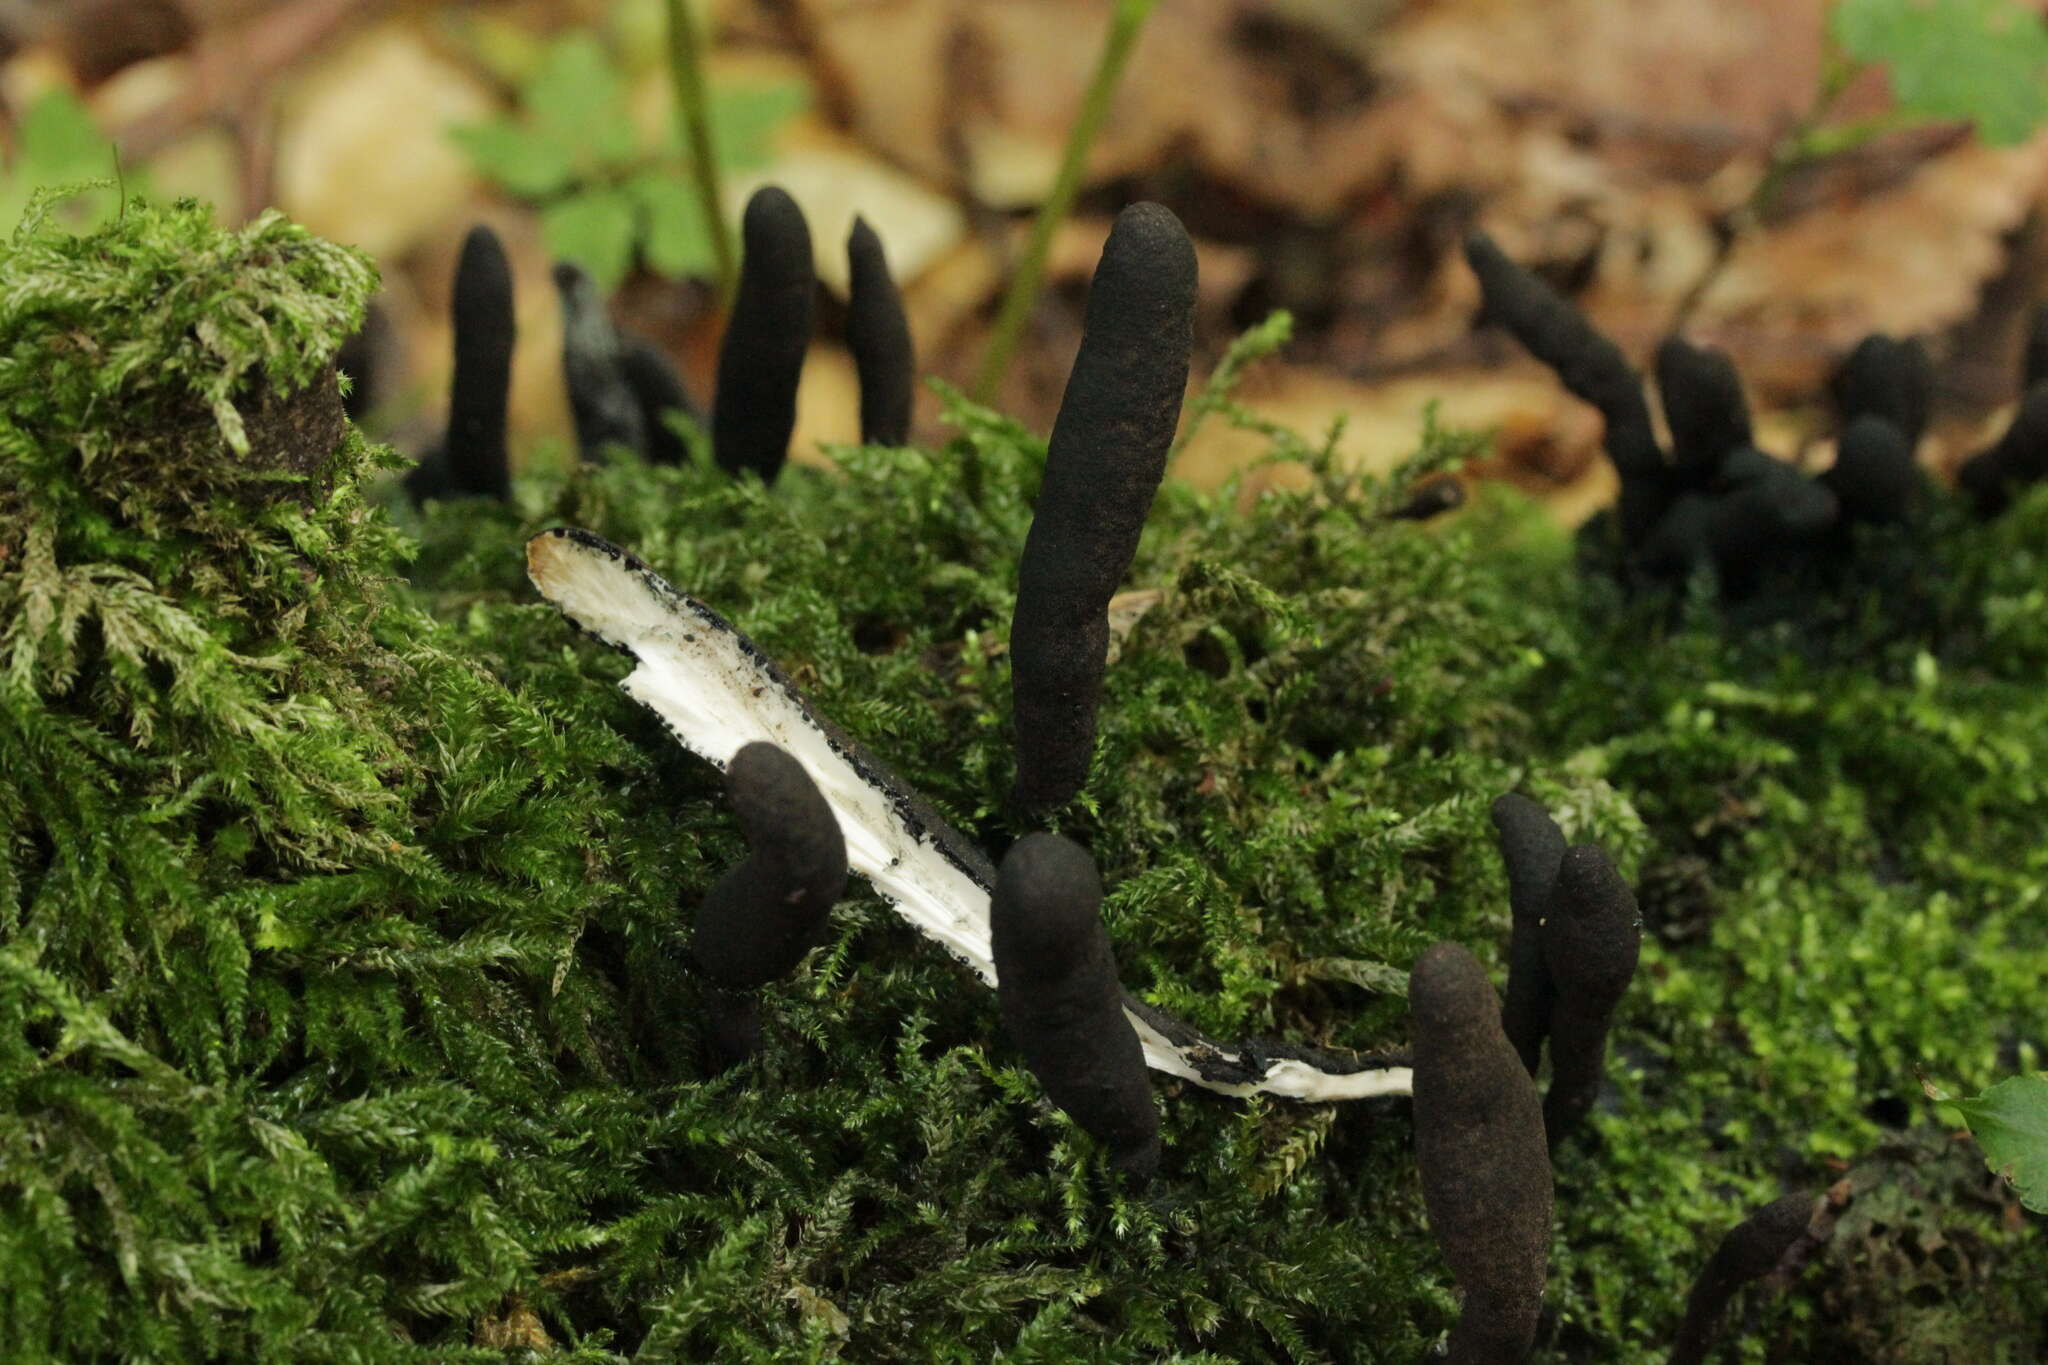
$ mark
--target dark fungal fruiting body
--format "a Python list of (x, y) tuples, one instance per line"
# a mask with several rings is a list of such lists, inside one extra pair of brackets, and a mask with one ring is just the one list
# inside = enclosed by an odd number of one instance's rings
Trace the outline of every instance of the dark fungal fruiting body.
[(2048, 381), (2036, 382), (2025, 394), (2009, 428), (1995, 444), (1965, 462), (1958, 471), (1958, 485), (1980, 517), (1991, 518), (2007, 509), (2019, 489), (2048, 477)]
[(594, 280), (579, 268), (566, 262), (555, 265), (553, 274), (562, 310), (563, 371), (582, 461), (596, 463), (610, 446), (622, 446), (637, 452), (645, 448), (646, 432), (639, 402), (621, 370), (621, 341)]
[(1548, 1033), (1555, 991), (1542, 945), (1542, 925), (1567, 840), (1540, 804), (1511, 792), (1496, 799), (1490, 810), (1508, 880), (1511, 915), (1508, 982), (1502, 1012), (1503, 1031), (1532, 1078), (1538, 1070), (1543, 1040)]
[(1010, 641), (1018, 768), (1011, 801), (1025, 819), (1037, 818), (1071, 799), (1087, 779), (1108, 640), (1107, 606), (1129, 565), (1164, 470), (1184, 394), (1191, 350), (1196, 264), (1192, 243), (1176, 216), (1159, 204), (1140, 203), (1119, 214), (1098, 262), (1087, 306), (1083, 336), (1048, 444), (1045, 472), (1022, 557)]
[(828, 912), (844, 890), (848, 867), (845, 844), (832, 809), (796, 759), (772, 744), (755, 742), (736, 751), (726, 773), (728, 793), (748, 843), (749, 855), (717, 881), (698, 907), (692, 950), (697, 966), (714, 989), (707, 993), (715, 1053), (723, 1066), (743, 1060), (759, 1042), (757, 989), (790, 973), (822, 935)]
[(847, 242), (850, 283), (846, 335), (856, 366), (860, 396), (861, 438), (864, 444), (898, 446), (909, 440), (915, 366), (913, 343), (900, 294), (890, 272), (880, 239), (864, 219), (857, 216)]
[(1655, 437), (1639, 378), (1616, 345), (1600, 333), (1546, 283), (1514, 263), (1483, 233), (1467, 238), (1465, 254), (1483, 289), (1480, 322), (1501, 325), (1535, 357), (1553, 370), (1569, 392), (1596, 408), (1605, 420), (1604, 446), (1621, 482), (1619, 521), (1624, 544), (1634, 546), (1646, 538), (1671, 498), (1671, 477)]
[(999, 1009), (1006, 1031), (1054, 1103), (1108, 1148), (1115, 1168), (1144, 1182), (1156, 1173), (1160, 1155), (1159, 1128), (1142, 1047), (1122, 1009), (1114, 957), (1099, 914), (1103, 890), (1093, 860), (1079, 846), (1059, 836), (1040, 833), (1021, 839), (1002, 860), (991, 902), (992, 947), (997, 971)]
[(721, 347), (712, 418), (712, 444), (717, 464), (733, 475), (749, 470), (771, 484), (785, 464), (795, 423), (797, 387), (814, 324), (815, 280), (809, 228), (795, 201), (783, 189), (767, 185), (750, 197), (742, 223), (743, 257), (739, 287)]
[(1543, 1294), (1550, 1240), (1553, 1188), (1540, 1104), (1532, 1081), (1501, 1029), (1499, 1003), (1477, 961), (1457, 945), (1438, 943), (1423, 954), (1411, 972), (1409, 998), (1414, 1037), (1414, 1135), (1422, 1188), (1433, 1234), (1464, 1296), (1463, 1313), (1449, 1340), (1449, 1359), (1456, 1365), (1519, 1365), (1531, 1346)]
[(1613, 1014), (1634, 974), (1640, 949), (1640, 920), (1633, 893), (1602, 850), (1588, 844), (1568, 848), (1560, 860), (1542, 930), (1542, 947), (1555, 993), (1550, 1020), (1551, 1082), (1543, 1106), (1547, 1142), (1553, 1150), (1576, 1129), (1593, 1105), (1604, 1077), (1607, 1035)]
[(1931, 359), (1916, 338), (1900, 341), (1880, 332), (1865, 337), (1842, 362), (1831, 379), (1831, 393), (1845, 429), (1863, 415), (1884, 419), (1899, 430), (1910, 449), (1916, 447), (1926, 427), (1931, 412), (1934, 377)]
[[(651, 710), (679, 742), (720, 767), (750, 740), (768, 740), (798, 759), (833, 809), (846, 840), (847, 859), (905, 920), (992, 985), (996, 979), (990, 935), (990, 896), (997, 874), (986, 855), (860, 744), (819, 713), (770, 660), (717, 612), (679, 591), (633, 556), (587, 531), (559, 528), (534, 537), (527, 545), (528, 577), (573, 625), (638, 661), (620, 688)], [(1404, 1057), (1335, 1053), (1269, 1039), (1222, 1043), (1123, 992), (1120, 1003), (1151, 1067), (1223, 1094), (1267, 1093), (1314, 1102), (1408, 1094), (1410, 1074)]]
[(415, 501), (449, 497), (483, 497), (509, 501), (511, 489), (506, 437), (507, 405), (516, 328), (511, 271), (500, 240), (488, 226), (478, 225), (468, 233), (457, 265), (452, 302), (454, 361), (448, 427), (441, 447), (424, 458), (407, 477), (406, 486)]
[(1809, 1227), (1815, 1202), (1811, 1195), (1796, 1193), (1779, 1198), (1733, 1228), (1721, 1240), (1696, 1279), (1689, 1294), (1685, 1314), (1670, 1357), (1670, 1365), (1702, 1365), (1726, 1307), (1741, 1287), (1771, 1272)]
[(1844, 521), (1872, 525), (1892, 525), (1907, 521), (1923, 483), (1909, 442), (1900, 428), (1876, 415), (1866, 414), (1852, 421), (1840, 436), (1835, 464), (1819, 476), (1819, 482), (1837, 497)]
[(1696, 348), (1675, 335), (1660, 345), (1656, 358), (1656, 377), (1672, 439), (1674, 467), (1681, 483), (1688, 489), (1705, 489), (1716, 479), (1723, 456), (1734, 450), (1752, 445), (1752, 427), (1739, 376), (1727, 355), (1720, 350)]
[(689, 454), (685, 441), (668, 425), (667, 414), (676, 412), (694, 421), (702, 418), (673, 362), (661, 348), (645, 338), (627, 335), (620, 338), (618, 368), (639, 409), (644, 440), (642, 455), (651, 464), (681, 465)]

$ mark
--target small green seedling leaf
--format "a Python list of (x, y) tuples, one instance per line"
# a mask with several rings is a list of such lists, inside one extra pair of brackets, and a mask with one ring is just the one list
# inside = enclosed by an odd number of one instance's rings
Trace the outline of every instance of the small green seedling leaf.
[(1887, 66), (1893, 92), (1903, 113), (1927, 118), (1969, 120), (1988, 144), (2011, 145), (2023, 141), (2048, 119), (2048, 23), (2032, 8), (2015, 0), (1840, 0), (1830, 15), (1832, 37), (1852, 60)]
[(710, 232), (690, 187), (679, 176), (652, 169), (635, 176), (624, 186), (640, 212), (643, 246), (649, 267), (666, 276), (708, 275), (716, 263)]
[(1988, 1166), (2013, 1186), (2024, 1206), (2038, 1213), (2048, 1213), (2048, 1071), (2010, 1077), (1973, 1098), (1952, 1098), (1929, 1085), (1928, 1093), (1955, 1111), (1983, 1150)]

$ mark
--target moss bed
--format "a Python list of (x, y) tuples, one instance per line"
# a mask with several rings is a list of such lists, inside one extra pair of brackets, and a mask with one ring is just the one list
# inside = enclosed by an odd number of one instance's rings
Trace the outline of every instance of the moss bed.
[[(713, 774), (611, 686), (629, 665), (572, 633), (523, 581), (522, 541), (551, 524), (594, 529), (733, 618), (832, 716), (971, 832), (1000, 847), (1010, 763), (1005, 635), (1043, 442), (957, 399), (943, 449), (840, 449), (838, 475), (791, 469), (772, 491), (708, 467), (619, 464), (521, 479), (513, 506), (403, 503), (394, 456), (347, 432), (308, 452), (334, 384), (327, 362), (374, 284), (366, 262), (271, 218), (220, 234), (200, 209), (139, 207), (86, 238), (31, 224), (0, 252), (0, 1328), (13, 1359), (606, 1360), (1418, 1361), (1458, 1311), (1424, 1222), (1404, 1100), (1321, 1106), (1228, 1099), (1158, 1077), (1166, 1162), (1152, 1193), (1127, 1198), (1000, 1038), (993, 996), (856, 882), (825, 945), (778, 988), (764, 1054), (707, 1080), (686, 936), (695, 899), (743, 850)], [(1635, 877), (1648, 932), (1596, 1117), (1557, 1158), (1558, 1220), (1538, 1361), (1661, 1360), (1691, 1277), (1722, 1230), (1786, 1190), (1852, 1193), (1828, 1247), (1790, 1288), (1744, 1300), (1742, 1360), (2026, 1361), (2048, 1350), (2048, 1234), (1936, 1119), (1918, 1077), (1966, 1092), (2042, 1062), (2048, 964), (2048, 496), (1981, 528), (1936, 518), (1915, 536), (1911, 584), (1731, 626), (1708, 603), (1634, 604), (1576, 571), (1572, 546), (1530, 505), (1493, 493), (1441, 528), (1376, 515), (1469, 442), (1430, 429), (1404, 475), (1362, 485), (1283, 432), (1274, 453), (1310, 463), (1318, 485), (1250, 506), (1169, 486), (1156, 505), (1128, 586), (1160, 590), (1110, 667), (1094, 778), (1058, 824), (1096, 854), (1125, 983), (1213, 1034), (1265, 1033), (1339, 1047), (1402, 1046), (1406, 968), (1440, 938), (1501, 964), (1508, 910), (1487, 804), (1520, 788)]]

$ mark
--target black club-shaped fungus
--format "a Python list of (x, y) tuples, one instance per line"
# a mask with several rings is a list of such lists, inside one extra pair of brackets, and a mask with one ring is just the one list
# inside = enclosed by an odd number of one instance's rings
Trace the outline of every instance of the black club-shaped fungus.
[(1114, 1167), (1141, 1182), (1153, 1177), (1160, 1159), (1159, 1124), (1140, 1041), (1122, 1009), (1115, 960), (1100, 915), (1102, 888), (1095, 865), (1085, 850), (1058, 835), (1039, 833), (1022, 838), (1002, 860), (991, 903), (991, 929), (999, 1008), (1007, 1033), (1056, 1105), (1109, 1149)]
[(712, 418), (712, 447), (719, 466), (735, 476), (747, 470), (772, 484), (784, 465), (795, 424), (797, 390), (814, 323), (815, 279), (809, 226), (795, 201), (779, 187), (767, 186), (755, 192), (746, 206), (742, 227), (743, 258), (739, 287), (721, 346)]
[(1922, 482), (1911, 446), (1903, 432), (1891, 422), (1867, 413), (1851, 422), (1839, 438), (1836, 463), (1819, 476), (1819, 482), (1837, 497), (1844, 520), (1876, 525), (1896, 524), (1906, 520)]
[(850, 278), (847, 341), (855, 361), (860, 395), (861, 440), (866, 444), (900, 446), (909, 439), (915, 365), (912, 339), (900, 294), (891, 275), (879, 237), (863, 218), (856, 217), (847, 244)]
[(1632, 891), (1602, 850), (1589, 844), (1568, 848), (1560, 861), (1542, 931), (1543, 948), (1555, 994), (1550, 1023), (1551, 1082), (1543, 1107), (1548, 1144), (1553, 1150), (1578, 1127), (1595, 1102), (1604, 1076), (1607, 1036), (1612, 1016), (1634, 974), (1640, 949), (1640, 918)]
[(1449, 1340), (1452, 1365), (1518, 1365), (1530, 1349), (1541, 1305), (1550, 1243), (1553, 1187), (1542, 1113), (1532, 1080), (1501, 1029), (1499, 1003), (1480, 965), (1461, 947), (1441, 942), (1426, 951), (1412, 969), (1409, 996), (1414, 1038), (1413, 1127), (1422, 1187), (1432, 1232), (1465, 1298), (1462, 1315)]
[(427, 456), (405, 481), (415, 501), (431, 497), (469, 496), (509, 500), (510, 474), (506, 442), (506, 413), (516, 329), (511, 271), (500, 240), (488, 226), (478, 225), (467, 234), (457, 267), (452, 300), (454, 364), (447, 432), (441, 449)]
[(1619, 521), (1625, 543), (1637, 545), (1658, 521), (1671, 495), (1671, 477), (1655, 437), (1640, 381), (1618, 347), (1537, 276), (1515, 264), (1484, 234), (1474, 234), (1466, 242), (1466, 256), (1482, 287), (1481, 322), (1501, 325), (1536, 358), (1553, 370), (1569, 392), (1596, 408), (1605, 420), (1604, 446), (1621, 482)]
[(1739, 377), (1731, 360), (1723, 351), (1695, 347), (1675, 336), (1666, 339), (1657, 352), (1655, 367), (1659, 391), (1672, 438), (1674, 465), (1680, 480), (1690, 488), (1704, 488), (1715, 479), (1724, 455), (1752, 443), (1751, 421)]
[(740, 748), (727, 768), (727, 790), (749, 846), (749, 855), (717, 881), (698, 908), (692, 948), (694, 959), (711, 988), (706, 1001), (712, 1016), (714, 1048), (722, 1065), (743, 1060), (758, 1044), (757, 990), (791, 972), (823, 934), (829, 910), (843, 892), (848, 869), (843, 835), (829, 804), (795, 758), (771, 744), (755, 742)]
[(1832, 394), (1845, 429), (1861, 416), (1875, 416), (1891, 423), (1903, 434), (1910, 449), (1918, 445), (1931, 413), (1934, 377), (1931, 360), (1916, 338), (1900, 341), (1879, 332), (1865, 337), (1840, 364), (1831, 381)]
[(645, 450), (646, 430), (640, 403), (621, 370), (621, 339), (594, 280), (577, 266), (565, 262), (555, 265), (553, 275), (561, 305), (564, 377), (582, 461), (597, 462), (608, 447), (618, 445), (640, 453)]
[(1128, 569), (1164, 469), (1185, 389), (1191, 349), (1197, 259), (1180, 220), (1161, 205), (1141, 202), (1119, 214), (1094, 274), (1081, 342), (1049, 441), (1045, 470), (1022, 558), (1010, 639), (1018, 768), (1012, 801), (1030, 819), (1064, 804), (1087, 779), (1108, 641), (1107, 605)]
[(1536, 1073), (1555, 993), (1543, 951), (1541, 929), (1560, 862), (1568, 845), (1561, 831), (1540, 804), (1511, 792), (1496, 799), (1490, 810), (1508, 880), (1512, 922), (1509, 952), (1509, 973), (1502, 1013), (1503, 1031), (1531, 1076)]
[(1670, 1365), (1702, 1365), (1726, 1307), (1741, 1287), (1771, 1272), (1808, 1228), (1815, 1202), (1810, 1194), (1791, 1194), (1774, 1201), (1726, 1233), (1696, 1279), (1689, 1294), (1686, 1311), (1670, 1357)]

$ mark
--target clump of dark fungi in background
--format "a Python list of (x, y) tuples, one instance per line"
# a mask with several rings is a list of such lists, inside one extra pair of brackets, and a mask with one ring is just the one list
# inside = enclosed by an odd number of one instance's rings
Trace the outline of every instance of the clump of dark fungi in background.
[(404, 481), (415, 503), (431, 498), (482, 497), (504, 501), (510, 498), (510, 475), (506, 439), (506, 415), (516, 329), (511, 271), (500, 240), (488, 226), (478, 225), (468, 233), (457, 265), (452, 304), (454, 359), (448, 426), (441, 448), (426, 455)]
[(1542, 1112), (1532, 1080), (1501, 1029), (1499, 1002), (1478, 962), (1460, 946), (1439, 942), (1424, 953), (1411, 972), (1409, 997), (1414, 1047), (1413, 1127), (1420, 1176), (1431, 1229), (1464, 1296), (1463, 1311), (1448, 1344), (1453, 1365), (1518, 1365), (1528, 1353), (1536, 1328), (1547, 1270), (1552, 1214), (1553, 1186)]
[(1547, 1140), (1553, 1151), (1578, 1127), (1596, 1099), (1604, 1077), (1607, 1038), (1612, 1016), (1635, 973), (1640, 947), (1640, 920), (1633, 892), (1601, 849), (1588, 844), (1568, 849), (1559, 862), (1540, 936), (1554, 995), (1549, 1024), (1551, 1081), (1543, 1103)]
[(858, 375), (862, 443), (899, 447), (909, 439), (915, 364), (912, 339), (899, 291), (891, 275), (880, 239), (864, 219), (856, 217), (847, 244), (850, 284), (846, 333)]
[(1116, 220), (1093, 277), (1081, 343), (1050, 438), (1043, 479), (1021, 562), (1010, 644), (1018, 768), (1011, 802), (1026, 819), (1037, 818), (1069, 800), (1086, 782), (1108, 642), (1107, 606), (1130, 564), (1161, 478), (1179, 415), (1191, 354), (1196, 262), (1192, 243), (1178, 219), (1160, 204), (1142, 203), (1127, 207)]
[(1779, 1198), (1733, 1228), (1722, 1239), (1691, 1287), (1685, 1314), (1670, 1357), (1670, 1365), (1703, 1365), (1727, 1305), (1741, 1287), (1771, 1272), (1807, 1229), (1816, 1203), (1810, 1194), (1796, 1193)]
[(727, 790), (748, 842), (750, 854), (715, 883), (698, 908), (691, 952), (706, 981), (714, 1060), (721, 1069), (747, 1059), (760, 1043), (759, 988), (790, 973), (821, 937), (830, 908), (844, 890), (848, 863), (841, 830), (829, 805), (796, 758), (770, 744), (756, 742), (740, 748), (727, 769)]
[(738, 290), (721, 347), (712, 416), (712, 441), (715, 460), (729, 473), (751, 472), (771, 484), (784, 466), (795, 423), (797, 388), (814, 325), (815, 283), (810, 232), (800, 208), (782, 188), (767, 185), (750, 197), (742, 224), (743, 260)]
[(1095, 865), (1085, 850), (1058, 835), (1039, 833), (1022, 838), (1002, 860), (990, 910), (999, 1008), (1006, 1031), (1054, 1103), (1109, 1149), (1113, 1166), (1140, 1182), (1152, 1179), (1160, 1160), (1159, 1126), (1141, 1044), (1122, 1008), (1115, 960), (1099, 912), (1103, 892)]

